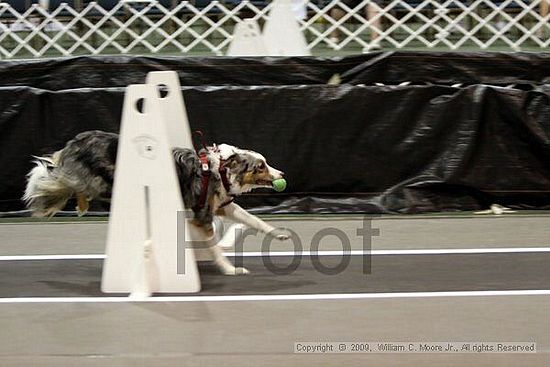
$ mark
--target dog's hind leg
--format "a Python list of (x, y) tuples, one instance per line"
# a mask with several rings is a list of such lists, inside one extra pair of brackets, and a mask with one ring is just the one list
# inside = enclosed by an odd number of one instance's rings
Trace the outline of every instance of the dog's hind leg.
[(218, 244), (223, 235), (223, 230), (214, 232), (214, 228), (207, 229), (197, 224), (193, 225), (191, 230), (198, 229), (207, 240), (199, 246), (209, 253), (209, 258), (222, 274), (227, 275), (242, 275), (250, 273), (246, 268), (240, 267), (235, 267), (226, 257), (223, 253), (222, 248)]
[(83, 194), (80, 193), (76, 195), (77, 201), (77, 207), (76, 207), (78, 214), (78, 216), (82, 216), (86, 214), (89, 208), (89, 202), (87, 196)]
[(209, 246), (209, 250), (215, 265), (222, 274), (227, 275), (242, 275), (249, 274), (249, 272), (246, 268), (242, 267), (236, 267), (227, 259), (223, 253), (221, 248), (216, 244)]

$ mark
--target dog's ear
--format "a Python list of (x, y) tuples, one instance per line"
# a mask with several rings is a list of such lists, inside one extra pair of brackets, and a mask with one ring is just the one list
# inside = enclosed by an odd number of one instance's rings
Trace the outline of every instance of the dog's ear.
[(234, 172), (245, 172), (249, 169), (249, 165), (247, 161), (246, 157), (238, 153), (234, 153), (228, 157), (225, 162), (225, 166), (229, 169)]
[(228, 157), (225, 161), (225, 166), (231, 169), (233, 169), (237, 167), (239, 165), (241, 161), (239, 155), (236, 153), (234, 153)]

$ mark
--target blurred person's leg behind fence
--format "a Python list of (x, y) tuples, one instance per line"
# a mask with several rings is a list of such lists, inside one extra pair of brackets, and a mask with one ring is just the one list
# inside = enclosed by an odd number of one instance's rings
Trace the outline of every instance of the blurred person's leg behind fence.
[(379, 15), (382, 5), (382, 1), (380, 0), (370, 2), (367, 8), (367, 19), (371, 20), (370, 29), (370, 36), (371, 42), (370, 49), (380, 49), (379, 39), (380, 35), (379, 31), (382, 30), (381, 18)]
[[(373, 19), (370, 25), (370, 36), (371, 42), (370, 49), (379, 49), (380, 47), (378, 40), (380, 35), (378, 31), (382, 29), (380, 17), (376, 18), (380, 12), (382, 4), (382, 0), (374, 0), (369, 2), (365, 10), (365, 17), (369, 20)], [(345, 11), (338, 7), (331, 9), (330, 16), (336, 21), (340, 20), (346, 13)], [(352, 9), (358, 6), (363, 0), (344, 0), (341, 2)], [(335, 43), (340, 42), (340, 29), (336, 28), (331, 34), (330, 40)]]
[[(539, 13), (540, 12), (540, 17), (544, 18), (544, 22), (546, 23), (550, 21), (550, 19), (546, 19), (550, 13), (550, 0), (541, 0)], [(543, 26), (539, 28), (538, 35), (541, 39), (545, 37), (545, 36), (548, 32), (546, 30), (546, 24), (543, 24)]]

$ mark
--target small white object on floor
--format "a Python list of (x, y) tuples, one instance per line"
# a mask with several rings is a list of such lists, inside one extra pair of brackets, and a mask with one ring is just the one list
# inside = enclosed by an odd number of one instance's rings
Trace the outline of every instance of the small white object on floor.
[(337, 74), (333, 74), (333, 75), (329, 80), (327, 83), (327, 85), (340, 85), (341, 83), (341, 79), (340, 74), (336, 73)]
[(513, 213), (517, 212), (509, 208), (502, 206), (498, 204), (492, 204), (488, 210), (478, 211), (474, 212), (474, 214), (488, 214), (501, 215), (507, 213)]

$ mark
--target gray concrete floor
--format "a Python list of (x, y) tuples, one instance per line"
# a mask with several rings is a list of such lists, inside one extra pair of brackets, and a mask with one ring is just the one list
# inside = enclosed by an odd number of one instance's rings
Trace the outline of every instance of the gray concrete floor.
[[(550, 296), (532, 296), (427, 297), (371, 299), (282, 301), (115, 303), (0, 303), (0, 366), (196, 366), (200, 365), (249, 366), (331, 366), (337, 364), (353, 366), (365, 365), (388, 366), (550, 366)], [(373, 241), (373, 249), (479, 248), (492, 247), (548, 247), (550, 217), (522, 216), (490, 217), (376, 219), (373, 224), (382, 234)], [(52, 224), (0, 224), (0, 255), (61, 254), (103, 254), (107, 223)], [(469, 341), (473, 342), (508, 341), (535, 341), (539, 351), (535, 354), (385, 354), (363, 355), (340, 354), (320, 355), (293, 355), (293, 344), (298, 341), (426, 341)], [(328, 226), (353, 234), (361, 221), (324, 216), (305, 220), (275, 220), (272, 224), (290, 227), (300, 234), (305, 245), (318, 230)], [(245, 250), (258, 251), (258, 241), (251, 238), (245, 243)], [(324, 250), (340, 248), (328, 237), (321, 245)], [(360, 241), (351, 240), (353, 248), (360, 248)], [(271, 250), (290, 250), (282, 244)]]
[[(550, 246), (550, 216), (533, 216), (506, 215), (502, 216), (479, 216), (428, 218), (424, 217), (373, 218), (371, 226), (380, 230), (380, 235), (372, 238), (372, 250), (472, 248), (511, 247), (541, 247)], [(38, 223), (8, 223), (0, 224), (0, 254), (5, 255), (58, 254), (103, 254), (105, 250), (105, 242), (107, 234), (107, 222), (56, 222), (54, 217), (51, 222)], [(334, 227), (344, 232), (350, 240), (352, 249), (363, 249), (362, 237), (357, 236), (356, 231), (364, 226), (362, 217), (321, 216), (304, 219), (267, 219), (271, 224), (277, 227), (289, 228), (298, 234), (305, 250), (308, 250), (313, 236), (324, 229)], [(244, 251), (260, 251), (263, 235), (247, 237), (244, 242)], [(320, 250), (337, 250), (342, 247), (334, 237), (325, 237), (320, 244)], [(284, 243), (273, 241), (270, 251), (292, 251), (293, 247), (291, 242)]]
[[(132, 364), (158, 366), (179, 366), (218, 362), (222, 365), (331, 365), (337, 363), (348, 365), (362, 365), (369, 360), (378, 365), (429, 366), (479, 366), (548, 366), (550, 348), (550, 321), (548, 317), (550, 298), (546, 297), (475, 297), (456, 299), (358, 300), (340, 301), (289, 301), (220, 303), (214, 302), (148, 304), (115, 304), (1, 305), (0, 309), (4, 318), (0, 348), (2, 366), (7, 366), (6, 361), (32, 361), (32, 365), (57, 365), (124, 366)], [(314, 356), (292, 355), (293, 345), (296, 341), (327, 341), (536, 341), (543, 352), (532, 355), (394, 355), (334, 355)]]

